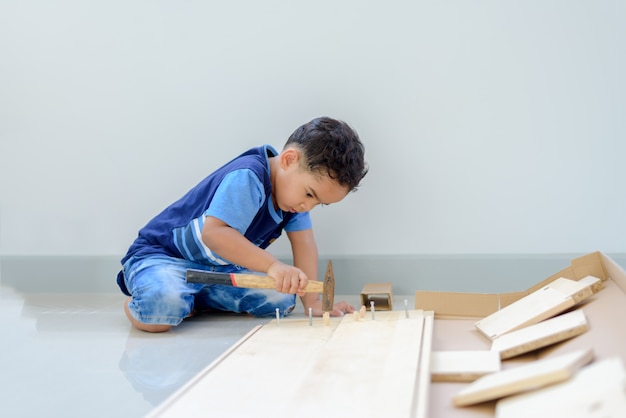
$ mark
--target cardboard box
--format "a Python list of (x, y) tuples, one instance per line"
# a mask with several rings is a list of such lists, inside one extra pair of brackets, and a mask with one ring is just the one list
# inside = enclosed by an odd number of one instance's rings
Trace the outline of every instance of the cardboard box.
[(367, 310), (371, 310), (371, 302), (374, 302), (374, 309), (386, 311), (393, 310), (392, 303), (393, 296), (392, 291), (392, 283), (389, 282), (385, 283), (368, 283), (363, 288), (360, 295), (361, 301), (361, 305), (365, 306)]
[[(513, 359), (502, 361), (502, 368), (512, 367), (523, 362), (552, 357), (579, 349), (592, 348), (595, 361), (619, 356), (626, 364), (626, 326), (622, 325), (626, 317), (626, 272), (606, 255), (600, 252), (595, 252), (574, 259), (569, 266), (524, 291), (500, 294), (489, 294), (417, 291), (415, 297), (415, 309), (434, 310), (435, 318), (432, 350), (489, 350), (492, 342), (477, 331), (474, 325), (477, 319), (482, 318), (561, 277), (578, 280), (590, 275), (602, 280), (603, 289), (574, 308), (583, 309), (591, 328), (583, 334), (562, 342)], [(469, 407), (454, 407), (451, 398), (464, 387), (465, 383), (436, 382), (430, 388), (429, 409), (431, 417), (495, 417), (495, 401)]]

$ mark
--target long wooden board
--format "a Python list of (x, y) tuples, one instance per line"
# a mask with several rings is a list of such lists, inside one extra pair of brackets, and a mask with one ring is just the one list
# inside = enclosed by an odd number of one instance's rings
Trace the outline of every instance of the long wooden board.
[(351, 316), (332, 318), (330, 326), (325, 326), (318, 318), (310, 327), (308, 320), (283, 319), (277, 324), (275, 320), (257, 330), (222, 360), (175, 394), (149, 416), (153, 418), (218, 416), (223, 417), (255, 416), (260, 417), (286, 417), (353, 416), (374, 417), (385, 416), (422, 418), (428, 415), (417, 415), (425, 403), (415, 398), (428, 397), (427, 389), (420, 388), (420, 370), (429, 370), (428, 365), (422, 365), (422, 347), (433, 327), (424, 319), (433, 316), (420, 310), (411, 310), (407, 319), (404, 311), (386, 311), (376, 312), (374, 321), (369, 315), (359, 320)]
[(499, 353), (501, 359), (508, 359), (573, 337), (581, 334), (589, 329), (585, 315), (582, 309), (578, 309), (546, 320), (512, 332), (499, 336), (492, 341), (491, 350)]
[(494, 313), (475, 323), (475, 327), (484, 335), (492, 340), (506, 333), (534, 324), (563, 312), (593, 294), (601, 283), (600, 279), (589, 276), (578, 281), (560, 278)]
[(593, 351), (589, 350), (579, 350), (553, 358), (541, 360), (481, 377), (456, 394), (452, 399), (455, 406), (465, 406), (497, 399), (535, 389), (569, 379), (577, 369), (590, 362), (593, 358)]
[(536, 391), (514, 396), (500, 400), (496, 406), (496, 417), (501, 418), (552, 417), (585, 418), (623, 418), (626, 414), (626, 371), (620, 357), (611, 357), (582, 368), (571, 380)]

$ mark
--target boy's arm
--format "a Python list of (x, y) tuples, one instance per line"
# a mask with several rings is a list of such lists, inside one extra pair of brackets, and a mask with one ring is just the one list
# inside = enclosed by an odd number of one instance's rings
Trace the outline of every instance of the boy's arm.
[[(294, 265), (304, 271), (310, 280), (317, 280), (318, 276), (318, 253), (317, 246), (312, 229), (297, 231), (286, 233), (291, 243)], [(308, 309), (311, 308), (314, 316), (322, 316), (322, 302), (318, 293), (306, 293), (300, 297), (304, 306), (305, 314), (308, 315)], [(342, 301), (334, 304), (333, 311), (329, 312), (331, 316), (341, 316), (345, 313), (350, 313), (354, 311), (354, 307), (344, 301)]]
[(270, 253), (254, 245), (235, 229), (219, 219), (211, 216), (207, 216), (202, 230), (202, 242), (216, 254), (234, 264), (239, 265), (251, 270), (265, 273), (276, 280), (276, 290), (285, 293), (303, 295), (307, 280), (305, 273), (300, 269), (281, 262)]
[[(290, 241), (294, 263), (294, 266), (300, 268), (307, 276), (311, 280), (318, 281), (318, 251), (317, 246), (312, 229), (300, 230), (302, 231), (286, 232)], [(300, 298), (304, 306), (306, 315), (309, 307), (315, 309), (315, 305), (320, 299), (318, 293), (307, 293)]]

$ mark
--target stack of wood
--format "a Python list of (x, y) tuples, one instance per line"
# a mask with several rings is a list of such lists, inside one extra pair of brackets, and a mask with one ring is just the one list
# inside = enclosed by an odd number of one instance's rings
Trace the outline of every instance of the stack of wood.
[[(578, 349), (555, 357), (526, 362), (503, 369), (501, 361), (517, 357), (575, 337), (587, 331), (590, 327), (580, 303), (603, 288), (603, 281), (591, 275), (577, 281), (564, 278), (559, 278), (509, 305), (475, 322), (475, 329), (491, 341), (491, 351), (449, 351), (433, 352), (431, 360), (432, 381), (472, 381), (452, 398), (454, 406), (466, 406), (484, 402), (498, 400), (495, 413), (501, 418), (535, 416), (587, 416), (589, 407), (601, 409), (602, 416), (621, 416), (626, 407), (626, 397), (603, 389), (593, 390), (594, 382), (603, 381), (603, 388), (614, 387), (616, 393), (623, 390), (626, 383), (626, 374), (621, 358), (612, 358), (587, 366), (594, 358), (593, 349)], [(552, 407), (554, 414), (547, 412)]]

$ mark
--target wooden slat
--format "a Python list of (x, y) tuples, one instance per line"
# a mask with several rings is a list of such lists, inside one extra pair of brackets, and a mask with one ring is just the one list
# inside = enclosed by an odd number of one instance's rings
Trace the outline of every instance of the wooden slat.
[[(316, 411), (321, 403), (326, 405), (331, 415), (338, 416), (350, 415), (378, 417), (382, 416), (411, 417), (410, 410), (414, 394), (423, 327), (423, 317), (421, 312), (413, 312), (415, 320), (404, 319), (404, 312), (396, 311), (384, 316), (377, 312), (375, 321), (343, 321), (324, 348), (325, 355), (319, 357), (314, 368), (315, 372), (310, 374), (306, 381), (307, 386), (316, 389), (302, 394), (291, 406), (294, 416), (306, 416), (311, 411)], [(394, 399), (393, 403), (384, 401)]]
[(436, 351), (432, 353), (431, 362), (431, 378), (433, 382), (471, 382), (484, 375), (500, 371), (500, 356), (498, 352), (482, 350), (475, 350), (471, 351)]
[(275, 320), (261, 328), (211, 370), (205, 373), (153, 413), (151, 417), (202, 417), (206, 416), (233, 417), (249, 416), (296, 417), (343, 416), (384, 416), (424, 418), (428, 415), (416, 415), (414, 410), (415, 398), (420, 393), (418, 371), (423, 358), (420, 354), (425, 337), (424, 312), (420, 310), (411, 310), (407, 319), (404, 311), (390, 311), (376, 312), (375, 321), (368, 317), (358, 320), (351, 316), (332, 318), (330, 326), (324, 326), (318, 318), (311, 328), (304, 320), (282, 319), (277, 327)]
[(541, 360), (481, 377), (456, 394), (453, 398), (454, 406), (465, 406), (493, 400), (523, 392), (528, 390), (532, 390), (569, 379), (577, 369), (590, 362), (593, 357), (592, 349), (580, 350), (552, 358)]
[(550, 286), (568, 295), (577, 303), (600, 291), (604, 286), (603, 281), (598, 278), (591, 276), (587, 276), (576, 281), (562, 279), (564, 280), (557, 280), (550, 284)]
[(622, 360), (618, 357), (611, 357), (582, 368), (572, 379), (540, 390), (514, 396), (500, 400), (496, 406), (496, 418), (558, 417), (579, 418), (601, 417), (606, 418), (621, 418), (626, 416), (626, 372)]
[(573, 337), (581, 334), (589, 329), (585, 315), (582, 309), (578, 309), (521, 329), (500, 336), (494, 339), (490, 350), (499, 353), (501, 359), (506, 359), (526, 353)]
[(475, 327), (484, 335), (492, 340), (504, 334), (529, 325), (534, 324), (563, 312), (577, 303), (593, 294), (594, 287), (600, 280), (596, 278), (585, 280), (576, 281), (563, 278), (559, 278), (553, 282), (492, 314), (475, 323)]

